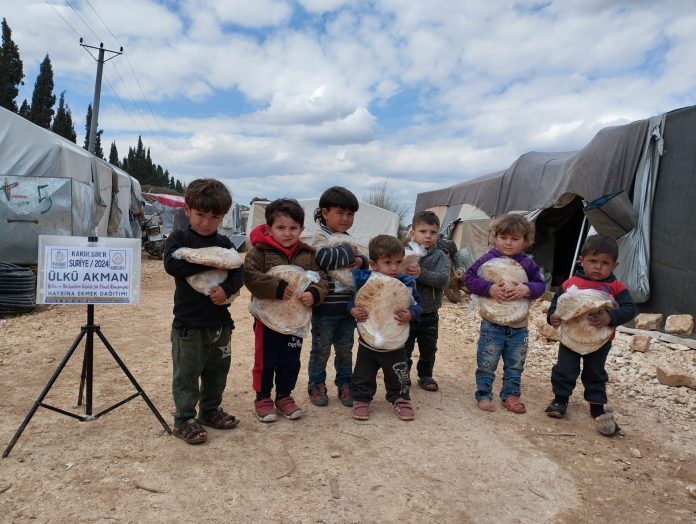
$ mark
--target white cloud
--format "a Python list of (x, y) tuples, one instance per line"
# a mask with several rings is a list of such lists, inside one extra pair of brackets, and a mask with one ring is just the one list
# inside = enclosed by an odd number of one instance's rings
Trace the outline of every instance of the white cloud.
[[(150, 0), (92, 1), (94, 7), (116, 36), (114, 40), (86, 3), (71, 2), (99, 38), (62, 2), (50, 0), (55, 10), (41, 0), (7, 0), (2, 6), (23, 58), (27, 75), (22, 93), (30, 97), (39, 63), (47, 51), (52, 59), (57, 93), (65, 89), (79, 136), (83, 133), (84, 111), (92, 95), (95, 63), (77, 44), (77, 36), (57, 14), (57, 10), (89, 42), (102, 39), (108, 48), (124, 44), (128, 59), (119, 57), (105, 65), (105, 75), (130, 114), (126, 113), (104, 82), (101, 121), (107, 143), (115, 139), (123, 156), (141, 133), (157, 161), (181, 177), (218, 176), (227, 180), (238, 198), (248, 199), (263, 188), (264, 196), (314, 196), (331, 183), (343, 183), (362, 195), (371, 184), (386, 178), (402, 200), (415, 202), (415, 194), (507, 167), (519, 155), (530, 150), (574, 150), (583, 147), (603, 126), (624, 123), (696, 102), (696, 18), (679, 2), (579, 0), (481, 2), (384, 0), (372, 2), (332, 0), (197, 0), (176, 3)], [(400, 107), (398, 95), (418, 96), (417, 104)], [(156, 123), (142, 97), (141, 88), (157, 116)]]

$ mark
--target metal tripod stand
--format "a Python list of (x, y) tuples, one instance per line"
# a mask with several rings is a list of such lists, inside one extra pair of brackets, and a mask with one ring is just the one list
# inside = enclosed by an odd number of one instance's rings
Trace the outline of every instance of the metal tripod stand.
[[(171, 434), (171, 430), (158, 411), (101, 331), (100, 326), (94, 324), (94, 305), (90, 303), (87, 307), (87, 324), (82, 327), (80, 332), (25, 418), (2, 455), (3, 459), (7, 457), (38, 408), (42, 407), (82, 421), (94, 420), (135, 398), (140, 395), (166, 431)], [(93, 371), (93, 360), (94, 338), (95, 333), (133, 385), (137, 392), (106, 409), (96, 414), (92, 413)], [(42, 403), (46, 396), (80, 343), (86, 336), (84, 356), (78, 401), (78, 406), (82, 406), (82, 395), (84, 386), (84, 415), (78, 415), (50, 405)]]

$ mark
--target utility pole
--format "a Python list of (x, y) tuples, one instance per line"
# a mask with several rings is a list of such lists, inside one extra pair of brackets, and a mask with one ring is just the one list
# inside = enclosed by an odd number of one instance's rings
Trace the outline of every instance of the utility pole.
[[(97, 70), (92, 108), (92, 113), (90, 125), (90, 131), (88, 145), (88, 151), (94, 155), (96, 147), (96, 140), (98, 124), (98, 118), (100, 98), (103, 64), (119, 55), (123, 53), (123, 47), (116, 51), (105, 49), (102, 42), (98, 48), (83, 43), (83, 39), (80, 37), (80, 45), (87, 50), (90, 55), (94, 57), (88, 49), (94, 49), (99, 51), (98, 58), (94, 59), (97, 61)], [(105, 53), (111, 53), (112, 55), (105, 59)]]

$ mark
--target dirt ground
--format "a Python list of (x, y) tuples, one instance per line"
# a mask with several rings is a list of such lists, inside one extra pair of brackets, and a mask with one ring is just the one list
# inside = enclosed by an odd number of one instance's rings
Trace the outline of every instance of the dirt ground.
[[(522, 394), (529, 413), (517, 416), (500, 408), (490, 415), (477, 409), (473, 397), (478, 318), (462, 303), (445, 305), (441, 311), (440, 343), (435, 375), (441, 387), (436, 393), (413, 388), (416, 421), (400, 422), (391, 410), (380, 387), (368, 422), (356, 422), (333, 395), (329, 407), (313, 407), (306, 396), (306, 366), (310, 340), (303, 345), (303, 367), (294, 396), (305, 412), (300, 420), (262, 424), (253, 417), (251, 381), (253, 335), (247, 307), (249, 295), (245, 289), (231, 308), (237, 327), (233, 334), (232, 365), (224, 401), (225, 409), (242, 419), (239, 427), (231, 431), (210, 430), (207, 444), (192, 447), (167, 434), (142, 399), (137, 398), (92, 422), (81, 422), (40, 407), (7, 459), (0, 460), (0, 520), (7, 522), (187, 522), (485, 522), (696, 522), (696, 500), (687, 488), (696, 481), (696, 391), (680, 388), (677, 396), (639, 393), (653, 379), (610, 378), (609, 393), (624, 435), (610, 439), (597, 434), (578, 386), (565, 420), (552, 420), (542, 413), (550, 398), (549, 370), (555, 355), (555, 344), (538, 337), (533, 326)], [(30, 314), (0, 319), (0, 445), (5, 448), (86, 320), (86, 306), (41, 306)], [(141, 302), (136, 306), (96, 306), (96, 322), (168, 423), (173, 409), (170, 386), (171, 368), (169, 334), (174, 281), (164, 273), (160, 261), (143, 259)], [(102, 411), (135, 391), (99, 340), (95, 340), (94, 412)], [(76, 404), (82, 359), (80, 347), (49, 393), (46, 403), (81, 414)], [(636, 365), (630, 352), (619, 349), (612, 370)], [(533, 319), (541, 318), (540, 305), (534, 305)], [(693, 363), (693, 350), (681, 358)]]

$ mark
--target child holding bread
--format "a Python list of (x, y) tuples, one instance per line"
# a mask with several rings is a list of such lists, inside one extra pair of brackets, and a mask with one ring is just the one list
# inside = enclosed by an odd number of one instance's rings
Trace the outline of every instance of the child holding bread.
[(231, 360), (230, 339), (234, 324), (229, 311), (228, 299), (242, 288), (242, 272), (240, 268), (228, 270), (226, 278), (205, 295), (192, 288), (186, 278), (212, 269), (208, 266), (194, 263), (175, 257), (174, 253), (180, 248), (232, 248), (231, 240), (217, 231), (232, 202), (230, 193), (222, 183), (213, 179), (198, 179), (190, 183), (186, 189), (184, 211), (190, 222), (188, 229), (174, 231), (166, 240), (164, 262), (166, 272), (175, 277), (174, 316), (171, 333), (173, 371), (172, 392), (175, 406), (174, 423), (174, 435), (190, 444), (199, 444), (207, 441), (207, 432), (203, 426), (226, 430), (234, 428), (239, 420), (223, 410), (221, 404)]
[(377, 388), (376, 378), (378, 371), (382, 368), (387, 401), (391, 403), (399, 419), (406, 421), (414, 419), (415, 415), (410, 402), (408, 367), (404, 345), (408, 337), (410, 321), (417, 320), (421, 312), (420, 298), (416, 289), (414, 278), (402, 273), (404, 247), (396, 237), (385, 235), (378, 235), (371, 240), (368, 247), (370, 270), (353, 269), (355, 294), (348, 307), (351, 315), (358, 323), (359, 343), (352, 379), (353, 402), (352, 415), (355, 420), (368, 420), (370, 407)]
[[(620, 429), (611, 412), (604, 410), (607, 402), (606, 387), (608, 376), (604, 366), (614, 338), (614, 328), (634, 318), (638, 311), (627, 289), (613, 274), (613, 270), (617, 267), (618, 247), (616, 240), (604, 235), (591, 235), (584, 241), (579, 259), (582, 269), (577, 271), (574, 276), (564, 282), (554, 295), (547, 314), (548, 323), (555, 327), (560, 327), (564, 322), (558, 312), (557, 306), (561, 300), (575, 289), (582, 290), (597, 290), (612, 296), (617, 306), (588, 312), (586, 320), (591, 329), (599, 330), (608, 327), (610, 332), (608, 339), (600, 347), (583, 350), (583, 355), (565, 344), (563, 335), (559, 344), (557, 363), (553, 366), (551, 377), (554, 399), (545, 410), (548, 416), (555, 418), (564, 418), (568, 403), (579, 375), (584, 386), (584, 398), (589, 402), (590, 414), (595, 420), (598, 432), (606, 436), (614, 436)], [(582, 373), (580, 370), (582, 360)]]
[[(481, 297), (481, 312), (482, 318), (477, 349), (476, 391), (475, 396), (479, 409), (489, 412), (496, 411), (492, 401), (492, 386), (499, 361), (502, 357), (504, 368), (502, 386), (500, 393), (502, 404), (507, 410), (517, 414), (526, 413), (526, 408), (520, 400), (521, 390), (521, 378), (526, 358), (528, 343), (528, 303), (545, 293), (545, 285), (538, 267), (529, 255), (524, 253), (524, 248), (532, 244), (534, 237), (534, 225), (521, 215), (506, 214), (492, 222), (491, 231), (494, 247), (478, 259), (466, 272), (465, 284), (472, 294)], [(494, 265), (499, 262), (507, 263), (515, 274), (515, 278), (486, 279), (478, 273), (487, 266)], [(487, 299), (493, 313), (488, 314), (483, 304)], [(501, 316), (497, 316), (495, 308), (502, 310)]]
[[(266, 224), (259, 225), (250, 232), (250, 241), (253, 247), (245, 257), (243, 273), (245, 285), (255, 298), (284, 301), (292, 308), (291, 301), (298, 295), (302, 306), (311, 307), (322, 302), (328, 291), (326, 279), (315, 261), (315, 249), (299, 240), (304, 227), (304, 210), (295, 199), (277, 199), (267, 206), (265, 212)], [(252, 372), (253, 386), (256, 393), (254, 407), (257, 418), (262, 422), (274, 422), (279, 414), (291, 420), (298, 419), (302, 414), (291, 394), (296, 385), (300, 369), (300, 355), (303, 339), (294, 335), (281, 333), (266, 325), (256, 316), (254, 323), (255, 342), (254, 365)], [(311, 284), (304, 291), (297, 289), (287, 280), (268, 274), (269, 269), (281, 265), (293, 265), (303, 269), (319, 272), (320, 280)], [(271, 399), (271, 392), (275, 382), (276, 390), (275, 401)]]

